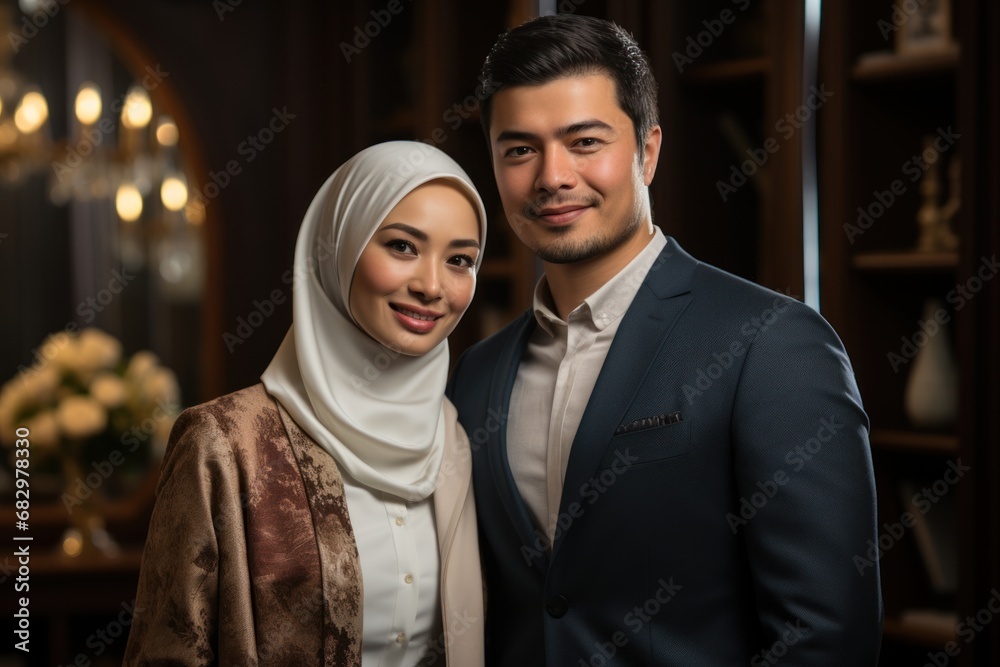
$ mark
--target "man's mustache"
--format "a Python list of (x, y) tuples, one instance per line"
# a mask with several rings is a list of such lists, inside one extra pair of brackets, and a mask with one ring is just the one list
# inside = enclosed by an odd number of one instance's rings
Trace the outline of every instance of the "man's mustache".
[(583, 198), (566, 198), (554, 196), (543, 196), (527, 204), (524, 208), (525, 215), (529, 217), (538, 217), (541, 210), (549, 208), (556, 208), (570, 206), (577, 206), (582, 207), (595, 206), (600, 202), (596, 196)]

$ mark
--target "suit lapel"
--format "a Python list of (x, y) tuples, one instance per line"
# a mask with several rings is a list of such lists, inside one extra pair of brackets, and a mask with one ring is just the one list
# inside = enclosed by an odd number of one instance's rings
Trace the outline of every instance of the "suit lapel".
[[(617, 427), (621, 422), (629, 406), (634, 400), (650, 368), (650, 361), (658, 355), (672, 328), (691, 300), (690, 283), (697, 262), (683, 251), (670, 236), (668, 242), (648, 274), (623, 318), (598, 377), (574, 439), (567, 466), (560, 506), (560, 516), (565, 514), (573, 502), (581, 502), (581, 487), (591, 480)], [(553, 550), (554, 558), (569, 529), (558, 531)]]
[[(507, 423), (509, 416), (511, 394), (519, 365), (529, 337), (535, 326), (534, 316), (529, 310), (517, 322), (500, 355), (492, 381), (488, 404), (505, 417), (503, 425), (489, 436), (488, 454), (493, 481), (502, 503), (523, 544), (535, 550), (538, 535), (532, 517), (518, 489), (510, 468), (507, 450)], [(531, 560), (544, 573), (548, 567), (548, 554), (543, 552), (541, 556)]]

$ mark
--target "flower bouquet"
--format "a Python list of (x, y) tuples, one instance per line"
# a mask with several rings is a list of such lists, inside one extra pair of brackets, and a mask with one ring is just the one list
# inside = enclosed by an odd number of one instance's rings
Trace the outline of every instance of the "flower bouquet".
[[(94, 524), (96, 497), (126, 494), (161, 456), (172, 424), (179, 410), (179, 389), (174, 373), (160, 364), (155, 354), (143, 350), (125, 359), (120, 341), (97, 328), (87, 328), (77, 333), (63, 331), (50, 335), (36, 351), (33, 366), (23, 368), (0, 389), (0, 445), (5, 450), (8, 466), (13, 461), (16, 433), (27, 430), (30, 443), (30, 468), (39, 471), (55, 468), (62, 471), (62, 500), (73, 524), (83, 521)], [(85, 546), (86, 533), (80, 546)]]

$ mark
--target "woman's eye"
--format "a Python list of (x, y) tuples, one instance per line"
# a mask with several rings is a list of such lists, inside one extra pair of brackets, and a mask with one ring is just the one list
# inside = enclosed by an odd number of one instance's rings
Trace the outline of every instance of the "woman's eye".
[(475, 266), (475, 260), (467, 255), (456, 255), (451, 260), (452, 263), (465, 268), (471, 268)]
[(408, 241), (400, 239), (394, 239), (386, 243), (386, 247), (401, 253), (406, 253), (410, 251), (416, 252), (415, 251), (412, 244)]

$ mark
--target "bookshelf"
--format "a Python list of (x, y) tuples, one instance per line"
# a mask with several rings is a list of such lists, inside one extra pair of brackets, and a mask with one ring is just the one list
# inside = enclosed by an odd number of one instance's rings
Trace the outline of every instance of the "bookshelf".
[[(823, 4), (820, 79), (839, 94), (821, 111), (819, 135), (823, 312), (841, 336), (852, 359), (872, 426), (871, 437), (879, 497), (880, 536), (906, 517), (905, 531), (887, 541), (880, 560), (886, 615), (881, 666), (923, 664), (936, 654), (961, 667), (997, 664), (1000, 649), (996, 629), (968, 634), (965, 619), (983, 609), (998, 583), (996, 524), (998, 501), (989, 481), (997, 479), (997, 285), (976, 279), (985, 259), (997, 250), (996, 47), (989, 43), (1000, 24), (996, 3), (955, 0), (938, 4), (950, 11), (952, 45), (921, 53), (900, 55), (892, 31), (879, 30), (891, 20), (892, 4), (850, 0)], [(958, 406), (950, 420), (921, 426), (919, 412), (907, 407), (918, 360), (892, 361), (908, 341), (920, 353), (933, 347), (951, 363), (937, 365), (937, 378), (949, 364), (956, 379), (952, 395)], [(931, 187), (923, 183), (937, 172), (942, 203), (959, 194), (962, 203), (949, 223), (959, 247), (918, 250)], [(939, 298), (946, 314), (949, 346), (938, 346), (944, 336), (924, 326), (929, 298)], [(924, 137), (953, 137), (928, 153)], [(952, 180), (947, 168), (956, 162), (962, 164)]]
[(788, 122), (786, 114), (794, 114), (806, 98), (802, 55), (805, 49), (804, 3), (757, 0), (748, 3), (716, 0), (700, 3), (607, 2), (604, 17), (615, 20), (633, 33), (650, 56), (660, 89), (660, 108), (663, 137), (658, 173), (651, 187), (654, 221), (697, 258), (759, 283), (801, 299), (803, 295), (803, 187), (802, 154), (806, 123)]

